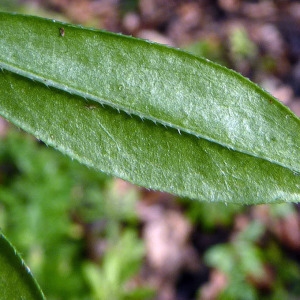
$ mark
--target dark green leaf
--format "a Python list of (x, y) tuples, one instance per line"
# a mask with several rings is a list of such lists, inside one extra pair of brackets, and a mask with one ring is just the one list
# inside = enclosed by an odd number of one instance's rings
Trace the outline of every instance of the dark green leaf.
[(300, 200), (300, 162), (299, 158), (300, 138), (300, 120), (275, 99), (239, 74), (220, 66), (178, 50), (125, 36), (94, 30), (33, 17), (5, 14), (0, 15), (0, 67), (7, 71), (0, 73), (0, 114), (49, 144), (88, 165), (143, 186), (197, 199), (251, 203)]
[(0, 296), (1, 300), (23, 299), (30, 300), (44, 299), (42, 292), (33, 278), (28, 267), (26, 267), (24, 263), (13, 247), (5, 238), (0, 231)]

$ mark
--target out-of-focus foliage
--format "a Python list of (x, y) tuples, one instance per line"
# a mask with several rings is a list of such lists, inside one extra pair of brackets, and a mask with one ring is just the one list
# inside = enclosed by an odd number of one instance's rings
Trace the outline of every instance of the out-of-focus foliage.
[[(87, 239), (91, 234), (96, 240), (104, 237), (113, 248), (118, 239), (128, 241), (128, 234), (123, 235), (120, 229), (121, 222), (126, 222), (134, 228), (136, 218), (134, 214), (134, 205), (137, 198), (136, 190), (121, 198), (117, 193), (110, 178), (98, 172), (89, 169), (49, 148), (37, 143), (33, 138), (26, 136), (15, 130), (11, 130), (0, 144), (0, 225), (3, 231), (21, 253), (36, 277), (48, 299), (91, 299), (92, 292), (90, 278), (85, 276), (81, 269), (87, 260), (86, 254), (88, 245)], [(135, 270), (130, 275), (137, 271), (142, 258), (143, 249), (140, 241), (135, 237), (128, 242), (139, 244), (138, 249), (140, 254), (135, 259), (135, 269), (127, 263), (123, 268), (123, 272), (127, 270)], [(88, 231), (87, 228), (96, 227), (99, 221), (104, 224), (102, 231)], [(129, 276), (119, 279), (118, 287), (122, 288)], [(109, 256), (104, 256), (103, 265), (109, 264)], [(93, 266), (98, 269), (98, 264)]]
[[(229, 242), (225, 244), (219, 244), (210, 248), (206, 253), (205, 260), (208, 265), (224, 273), (227, 277), (228, 283), (218, 299), (250, 299), (297, 299), (300, 295), (300, 290), (297, 283), (300, 279), (300, 271), (299, 266), (295, 265), (291, 260), (284, 256), (282, 251), (274, 241), (263, 241), (263, 237), (266, 233), (266, 229), (264, 225), (257, 221), (252, 221), (245, 229), (238, 234)], [(277, 212), (281, 216), (292, 208), (287, 205), (275, 205)]]
[(137, 237), (135, 231), (126, 231), (115, 244), (110, 246), (103, 259), (103, 263), (101, 268), (94, 264), (90, 263), (86, 263), (84, 266), (84, 273), (92, 289), (95, 299), (147, 299), (153, 295), (153, 291), (149, 289), (140, 289), (130, 290), (127, 286), (123, 284), (137, 272), (139, 268), (141, 260), (144, 254), (144, 247), (141, 241)]
[(224, 226), (226, 227), (232, 224), (235, 215), (240, 212), (244, 211), (246, 207), (240, 205), (229, 203), (231, 204), (226, 205), (223, 203), (211, 203), (191, 201), (188, 199), (182, 199), (181, 202), (183, 202), (186, 208), (186, 214), (191, 221), (195, 224), (201, 224), (201, 227), (206, 230), (214, 229), (217, 226)]
[(257, 46), (250, 40), (245, 28), (241, 27), (237, 27), (232, 30), (231, 35), (229, 39), (229, 46), (231, 53), (232, 59), (236, 60), (249, 59), (254, 58), (257, 54)]
[(220, 43), (219, 41), (212, 38), (206, 38), (208, 39), (203, 39), (188, 46), (185, 49), (195, 55), (204, 57), (211, 60), (219, 63), (225, 66), (227, 65), (224, 55), (225, 51), (224, 47)]
[(0, 5), (0, 10), (3, 11), (11, 11), (19, 8), (20, 10), (20, 6), (18, 6), (18, 1), (16, 0), (1, 0)]

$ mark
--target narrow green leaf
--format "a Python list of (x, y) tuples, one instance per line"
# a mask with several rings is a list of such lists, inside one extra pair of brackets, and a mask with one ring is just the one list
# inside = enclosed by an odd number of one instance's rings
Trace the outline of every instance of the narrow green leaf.
[(21, 258), (13, 247), (6, 239), (0, 231), (0, 296), (1, 300), (23, 299), (30, 300), (45, 299), (40, 289), (35, 281), (32, 276), (29, 269), (25, 265)]
[(30, 79), (5, 71), (0, 74), (0, 111), (3, 116), (54, 147), (88, 165), (149, 188), (163, 190), (176, 194), (192, 198), (245, 203), (254, 203), (278, 201), (299, 201), (300, 176), (289, 170), (280, 166), (261, 159), (230, 150), (219, 145), (184, 133), (178, 134), (177, 130), (155, 124), (150, 121), (141, 119), (97, 104), (89, 104), (85, 99), (39, 84), (33, 84)]
[(0, 114), (44, 141), (86, 164), (143, 186), (197, 199), (251, 203), (300, 200), (300, 162), (298, 158), (300, 143), (300, 120), (274, 98), (237, 73), (179, 50), (124, 36), (80, 27), (40, 18), (0, 13), (0, 67), (6, 71), (0, 73)]

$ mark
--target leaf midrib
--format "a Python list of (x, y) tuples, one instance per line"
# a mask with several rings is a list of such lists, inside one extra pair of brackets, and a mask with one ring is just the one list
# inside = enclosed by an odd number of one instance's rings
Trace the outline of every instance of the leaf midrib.
[[(249, 156), (267, 161), (288, 169), (291, 170), (291, 167), (281, 163), (275, 160), (268, 159), (267, 157), (258, 155), (252, 152), (245, 151), (244, 149), (240, 149), (231, 145), (220, 143), (220, 141), (216, 140), (202, 134), (197, 133), (191, 130), (163, 120), (161, 119), (152, 117), (141, 112), (136, 110), (129, 110), (125, 107), (117, 104), (109, 100), (105, 100), (104, 97), (101, 97), (90, 94), (85, 91), (81, 91), (77, 88), (73, 88), (69, 86), (63, 85), (57, 81), (52, 79), (44, 78), (34, 73), (32, 73), (27, 70), (23, 70), (13, 65), (10, 65), (4, 62), (0, 62), (0, 70), (4, 69), (45, 85), (56, 89), (65, 92), (81, 97), (88, 101), (92, 101), (102, 105), (106, 105), (114, 109), (119, 113), (121, 111), (129, 115), (133, 115), (143, 120), (148, 120), (152, 122), (156, 125), (158, 124), (178, 131), (178, 134), (184, 133), (200, 138), (204, 139), (208, 141), (219, 145), (229, 150), (235, 151)], [(298, 173), (295, 169), (294, 171)]]

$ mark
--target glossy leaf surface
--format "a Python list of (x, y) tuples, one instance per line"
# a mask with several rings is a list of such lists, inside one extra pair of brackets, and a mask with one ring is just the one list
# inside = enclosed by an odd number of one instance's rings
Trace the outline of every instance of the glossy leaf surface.
[(128, 37), (32, 17), (6, 14), (0, 14), (0, 66), (3, 70), (0, 77), (0, 114), (49, 144), (90, 166), (146, 187), (170, 192), (179, 195), (203, 200), (251, 203), (300, 200), (300, 163), (299, 159), (300, 137), (300, 123), (298, 118), (274, 98), (237, 73), (179, 50)]

